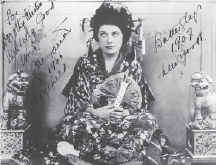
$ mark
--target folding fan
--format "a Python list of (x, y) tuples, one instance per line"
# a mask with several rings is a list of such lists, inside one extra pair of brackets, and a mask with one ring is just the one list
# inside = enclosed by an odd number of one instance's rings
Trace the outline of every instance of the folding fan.
[[(120, 101), (128, 104), (134, 108), (136, 108), (140, 109), (141, 107), (142, 100), (142, 96), (140, 88), (137, 82), (130, 77), (128, 76), (124, 73), (119, 73), (114, 75), (113, 75), (108, 78), (100, 85), (99, 90), (105, 95), (111, 98), (114, 98), (116, 102), (117, 95), (118, 96), (122, 94), (123, 94), (123, 99), (121, 100)], [(126, 90), (123, 89), (121, 87), (124, 82), (128, 83), (127, 86)], [(121, 92), (120, 89), (122, 89), (123, 90)]]

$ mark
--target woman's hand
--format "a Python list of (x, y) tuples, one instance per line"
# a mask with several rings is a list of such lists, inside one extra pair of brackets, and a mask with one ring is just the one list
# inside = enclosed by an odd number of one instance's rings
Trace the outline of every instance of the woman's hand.
[(108, 105), (110, 106), (106, 106), (95, 109), (90, 107), (89, 107), (85, 110), (93, 115), (100, 117), (98, 118), (108, 119), (112, 117), (120, 119), (124, 117), (129, 115), (129, 111), (124, 109), (121, 107), (115, 107), (112, 105)]
[(113, 112), (111, 112), (111, 116), (116, 118), (120, 119), (124, 117), (129, 115), (129, 110), (123, 109), (123, 108), (118, 106), (117, 108), (116, 106)]
[(100, 118), (107, 119), (109, 119), (111, 116), (111, 114), (114, 110), (114, 106), (112, 105), (108, 105), (110, 106), (106, 106), (95, 109), (90, 107), (89, 106), (86, 110), (86, 112), (92, 113), (91, 114), (96, 116)]
[(79, 156), (79, 151), (75, 150), (73, 145), (65, 141), (62, 141), (58, 143), (57, 146), (57, 150), (60, 154), (64, 156), (68, 154), (73, 154), (71, 155)]

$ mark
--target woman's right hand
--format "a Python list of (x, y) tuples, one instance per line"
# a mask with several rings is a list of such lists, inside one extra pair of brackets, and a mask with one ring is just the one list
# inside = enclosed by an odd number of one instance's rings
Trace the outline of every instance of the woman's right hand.
[(90, 113), (91, 113), (91, 114), (96, 116), (100, 118), (107, 119), (111, 118), (111, 113), (114, 112), (114, 107), (113, 105), (110, 105), (102, 107), (96, 109), (89, 107), (85, 110)]

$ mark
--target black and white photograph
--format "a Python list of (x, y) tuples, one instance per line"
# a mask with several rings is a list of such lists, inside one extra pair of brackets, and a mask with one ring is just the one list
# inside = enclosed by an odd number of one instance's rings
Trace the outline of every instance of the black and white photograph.
[(1, 22), (0, 44), (1, 50), (0, 70), (1, 74), (0, 89), (1, 94), (0, 121), (0, 165), (216, 165), (216, 0), (133, 0), (5, 0), (1, 0), (0, 18)]

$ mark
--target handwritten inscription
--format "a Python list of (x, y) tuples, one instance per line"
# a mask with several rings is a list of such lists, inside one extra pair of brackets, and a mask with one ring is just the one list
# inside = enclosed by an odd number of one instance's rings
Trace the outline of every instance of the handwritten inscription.
[[(36, 46), (38, 41), (38, 33), (40, 32), (45, 28), (45, 20), (49, 19), (49, 16), (52, 10), (54, 10), (54, 2), (50, 0), (50, 5), (46, 10), (46, 6), (41, 2), (36, 1), (31, 5), (24, 7), (24, 15), (20, 15), (16, 10), (15, 12), (10, 9), (6, 10), (6, 18), (3, 22), (13, 30), (8, 33), (2, 33), (2, 39), (4, 55), (6, 56), (9, 64), (13, 62), (15, 58), (21, 61), (22, 66), (26, 66), (29, 62), (31, 65), (31, 73), (32, 77), (31, 84), (31, 104), (33, 109), (45, 98), (49, 99), (49, 92), (55, 89), (56, 84), (62, 76), (67, 71), (68, 65), (63, 61), (64, 57), (59, 50), (62, 45), (67, 37), (70, 32), (71, 34), (71, 29), (61, 28), (61, 25), (68, 19), (66, 18), (53, 30), (52, 34), (59, 33), (61, 37), (57, 42), (50, 47), (50, 51), (46, 54), (41, 56), (35, 56), (38, 50), (41, 50)], [(40, 70), (42, 67), (47, 69), (45, 78), (41, 76), (41, 72)], [(29, 29), (28, 23), (30, 23), (30, 21), (35, 23), (35, 28)], [(41, 11), (42, 5), (45, 9), (45, 13)], [(24, 47), (27, 52), (23, 53)], [(27, 44), (31, 46), (25, 47)], [(37, 34), (37, 29), (39, 29), (38, 32)], [(32, 22), (30, 26), (32, 27)]]
[[(45, 57), (37, 58), (34, 62), (34, 67), (35, 65), (34, 70), (35, 70), (39, 69), (44, 63), (44, 62), (50, 58), (51, 57), (52, 59), (54, 54), (55, 56), (56, 52), (64, 41), (67, 36), (71, 31), (71, 29), (54, 29), (56, 30), (52, 32), (54, 33), (59, 31), (63, 31), (66, 32), (62, 35), (62, 39), (58, 40), (60, 41), (58, 42), (53, 46), (52, 45), (52, 49), (49, 54)], [(63, 21), (64, 23), (67, 18)]]
[[(32, 108), (35, 109), (35, 106), (39, 104), (41, 100), (45, 98), (45, 97), (49, 99), (49, 91), (53, 90), (51, 89), (55, 90), (55, 85), (57, 82), (65, 72), (66, 72), (67, 68), (66, 64), (64, 63), (62, 68), (58, 70), (57, 74), (49, 76), (49, 83), (47, 84), (41, 89), (37, 92), (33, 92), (33, 94), (31, 98), (31, 100)], [(40, 84), (39, 84), (37, 89), (43, 84), (43, 80), (39, 78), (35, 77), (34, 82), (37, 82), (37, 84), (39, 80), (42, 83)]]
[[(56, 53), (59, 48), (63, 43), (71, 31), (71, 29), (66, 29), (60, 28), (60, 25), (61, 25), (68, 19), (66, 18), (65, 18), (62, 23), (53, 31), (53, 33), (62, 32), (64, 32), (63, 36), (62, 34), (62, 39), (58, 40), (60, 41), (54, 44), (51, 49), (47, 56), (39, 58), (34, 58), (34, 59), (31, 63), (31, 70), (32, 74), (34, 77), (31, 87), (32, 87), (33, 94), (31, 100), (33, 110), (37, 104), (38, 105), (42, 99), (46, 97), (48, 100), (49, 98), (49, 91), (53, 90), (51, 89), (55, 90), (55, 85), (61, 77), (67, 70), (68, 66), (65, 63), (61, 64), (60, 63), (62, 59), (63, 61), (63, 55), (59, 52), (57, 57), (55, 57)], [(48, 74), (49, 81), (48, 83), (44, 85), (44, 81), (39, 77), (37, 75), (37, 71), (45, 64), (43, 63), (49, 59), (49, 58), (53, 59), (51, 60), (52, 62), (48, 64)]]
[[(7, 17), (5, 21), (3, 21), (7, 23), (6, 24), (10, 25), (12, 29), (12, 33), (2, 34), (3, 38), (3, 50), (5, 53), (9, 63), (10, 63), (15, 59), (19, 52), (21, 47), (31, 39), (31, 34), (29, 33), (36, 34), (35, 29), (33, 29), (29, 30), (26, 25), (26, 21), (29, 21), (35, 14), (40, 8), (42, 6), (42, 2), (35, 2), (33, 11), (29, 11), (29, 9), (24, 8), (25, 15), (20, 17), (18, 17), (18, 13), (17, 11), (13, 13), (10, 8), (7, 11)], [(43, 22), (45, 18), (44, 14), (39, 13), (37, 17), (37, 18), (41, 16), (39, 15), (42, 15), (42, 19), (40, 19), (37, 23), (38, 26), (41, 22), (44, 28)], [(48, 15), (49, 15), (49, 10), (51, 10), (54, 8), (54, 4), (51, 0), (51, 7), (45, 14)], [(5, 51), (9, 44), (11, 44), (12, 42), (14, 46), (12, 49)], [(20, 37), (18, 37), (18, 35), (23, 29), (25, 33), (24, 36)], [(33, 47), (33, 51), (28, 51), (27, 56), (34, 53), (35, 49), (35, 47)], [(12, 21), (14, 24), (12, 27)], [(22, 19), (23, 17), (27, 19)]]
[[(163, 36), (161, 32), (157, 32), (155, 35), (154, 40), (154, 52), (157, 53), (157, 52), (163, 45), (168, 43), (168, 42), (172, 41), (171, 46), (171, 50), (172, 54), (173, 52), (181, 50), (181, 45), (187, 41), (185, 40), (190, 40), (188, 41), (192, 42), (193, 36), (193, 30), (191, 27), (187, 29), (186, 26), (188, 24), (193, 20), (196, 24), (198, 21), (197, 19), (198, 11), (202, 8), (201, 5), (198, 5), (195, 12), (193, 14), (189, 14), (186, 12), (185, 11), (185, 15), (180, 18), (177, 24), (170, 29), (168, 34), (170, 35), (167, 37)], [(199, 45), (202, 40), (202, 32), (199, 32), (198, 36), (196, 38), (194, 43), (188, 48), (182, 51), (184, 52), (179, 54), (174, 58), (176, 58), (175, 61), (165, 66), (165, 63), (162, 63), (162, 70), (159, 76), (159, 79), (162, 75), (163, 77), (165, 76), (171, 71), (175, 69), (178, 64), (181, 63), (185, 66), (186, 66), (186, 55), (191, 51), (189, 50), (194, 49), (195, 45)], [(183, 33), (184, 31), (184, 35), (179, 35), (179, 33)]]
[(157, 32), (155, 35), (155, 43), (154, 41), (155, 48), (155, 52), (157, 52), (159, 48), (160, 48), (165, 44), (171, 39), (175, 36), (180, 32), (183, 31), (181, 32), (185, 31), (185, 25), (189, 23), (192, 19), (197, 23), (197, 13), (200, 8), (201, 10), (201, 5), (198, 5), (197, 8), (196, 13), (195, 11), (192, 17), (192, 15), (188, 15), (187, 11), (184, 16), (180, 18), (178, 24), (177, 24), (169, 30), (169, 35), (167, 39), (167, 37), (163, 37), (162, 39), (162, 34), (161, 32)]
[[(21, 18), (16, 18), (17, 12), (14, 13), (16, 14), (12, 14), (10, 9), (8, 9), (7, 13), (7, 17), (8, 17), (5, 22), (9, 25), (11, 25), (11, 22), (14, 21), (14, 25), (12, 28), (13, 33), (9, 33), (5, 34), (3, 32), (3, 52), (4, 50), (9, 63), (11, 63), (15, 58), (20, 50), (21, 47), (30, 40), (31, 36), (31, 35), (28, 29), (24, 20), (21, 20)], [(25, 33), (24, 36), (20, 37), (18, 37), (18, 33), (22, 30), (24, 30)], [(10, 44), (13, 43), (14, 47), (11, 49), (7, 51), (6, 52), (6, 48), (8, 47), (8, 44)], [(34, 31), (34, 29), (31, 30)]]
[(180, 60), (183, 60), (183, 65), (186, 66), (186, 56), (189, 52), (190, 50), (195, 48), (195, 45), (199, 45), (200, 43), (201, 40), (202, 42), (202, 32), (200, 32), (197, 38), (195, 43), (193, 44), (192, 45), (189, 49), (187, 49), (182, 53), (184, 54), (178, 54), (176, 57), (176, 61), (170, 64), (169, 63), (166, 69), (163, 62), (162, 67), (162, 72), (161, 72), (159, 77), (162, 76), (164, 77), (166, 75), (171, 71), (176, 68), (176, 67), (179, 63)]

